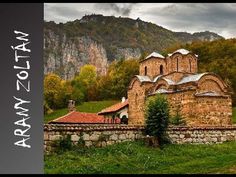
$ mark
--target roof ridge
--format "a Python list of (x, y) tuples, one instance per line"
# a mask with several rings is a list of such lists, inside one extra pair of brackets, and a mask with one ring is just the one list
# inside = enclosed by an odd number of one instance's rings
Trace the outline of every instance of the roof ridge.
[(153, 51), (152, 53), (148, 55), (145, 59), (147, 59), (153, 56), (154, 57), (164, 58), (162, 59), (166, 58), (161, 54), (158, 52)]
[(198, 57), (198, 55), (193, 53), (193, 52), (183, 48), (180, 48), (178, 49), (173, 52), (168, 54), (169, 57), (175, 54), (175, 53), (179, 53), (183, 55), (186, 55), (190, 53), (196, 55), (194, 56)]
[(97, 113), (98, 115), (104, 112), (115, 112), (108, 109), (115, 108), (116, 108), (117, 105), (123, 105), (119, 107), (115, 110), (119, 110), (124, 107), (128, 104), (128, 99), (127, 99), (123, 102), (119, 102), (115, 104), (103, 109), (99, 112)]
[(75, 112), (78, 112), (76, 111), (72, 111), (62, 116), (51, 121), (48, 122), (52, 122), (65, 117)]

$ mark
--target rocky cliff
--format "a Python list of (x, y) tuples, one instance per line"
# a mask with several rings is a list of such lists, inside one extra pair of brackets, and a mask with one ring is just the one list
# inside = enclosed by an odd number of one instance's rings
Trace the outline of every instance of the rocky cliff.
[(44, 46), (44, 73), (46, 74), (52, 72), (59, 74), (64, 79), (72, 79), (75, 74), (79, 72), (81, 66), (85, 64), (91, 64), (96, 66), (98, 74), (105, 74), (108, 62), (107, 57), (106, 51), (103, 46), (103, 45), (98, 43), (87, 36), (76, 37), (72, 38), (68, 37), (65, 35), (57, 35), (54, 31), (45, 29)]
[(80, 67), (87, 63), (96, 66), (98, 74), (104, 75), (110, 62), (116, 59), (127, 59), (134, 58), (139, 59), (149, 52), (156, 51), (160, 52), (164, 49), (176, 43), (188, 43), (197, 40), (213, 40), (223, 38), (215, 33), (207, 32), (203, 32), (191, 34), (187, 33), (173, 32), (151, 23), (144, 22), (139, 19), (135, 20), (128, 18), (118, 18), (111, 16), (106, 17), (101, 15), (91, 15), (85, 16), (82, 19), (71, 22), (57, 24), (53, 22), (44, 22), (44, 72), (45, 74), (53, 72), (58, 74), (64, 79), (72, 79), (80, 71)]

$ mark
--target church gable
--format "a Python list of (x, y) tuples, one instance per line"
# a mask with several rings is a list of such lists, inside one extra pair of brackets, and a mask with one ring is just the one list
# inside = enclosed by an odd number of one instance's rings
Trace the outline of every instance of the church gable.
[(129, 89), (132, 89), (134, 86), (134, 84), (141, 86), (143, 83), (150, 83), (153, 81), (147, 76), (135, 75), (131, 81), (129, 85)]
[(214, 91), (215, 92), (221, 94), (229, 94), (228, 89), (228, 87), (220, 77), (215, 74), (211, 73), (208, 73), (201, 77), (201, 78), (198, 82), (198, 92)]
[(167, 69), (169, 73), (174, 72), (179, 72), (192, 73), (196, 73), (197, 71), (197, 58), (194, 54), (190, 53), (185, 54), (185, 55), (181, 53), (177, 52), (177, 53), (172, 54), (166, 58), (168, 64), (167, 65)]

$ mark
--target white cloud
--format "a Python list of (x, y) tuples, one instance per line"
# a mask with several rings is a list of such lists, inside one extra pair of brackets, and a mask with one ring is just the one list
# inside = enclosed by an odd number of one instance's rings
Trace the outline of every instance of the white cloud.
[(223, 36), (226, 38), (236, 37), (236, 25), (235, 21), (236, 13), (236, 4), (222, 3), (177, 3), (105, 3), (101, 4), (93, 3), (45, 3), (44, 12), (45, 20), (48, 21), (52, 20), (56, 22), (63, 22), (72, 21), (76, 19), (79, 19), (86, 14), (93, 14), (91, 13), (107, 15), (122, 16), (129, 17), (135, 19), (139, 18), (144, 21), (151, 22), (164, 27), (170, 30), (175, 31), (184, 31), (192, 33), (202, 31), (211, 31)]

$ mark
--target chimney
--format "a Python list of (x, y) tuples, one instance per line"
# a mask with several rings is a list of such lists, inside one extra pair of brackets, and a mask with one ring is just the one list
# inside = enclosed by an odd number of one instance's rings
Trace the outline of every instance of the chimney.
[(122, 97), (122, 101), (120, 102), (124, 103), (126, 100), (126, 98), (124, 97)]
[(71, 100), (69, 100), (68, 106), (68, 110), (69, 112), (77, 110), (75, 108), (75, 101)]

